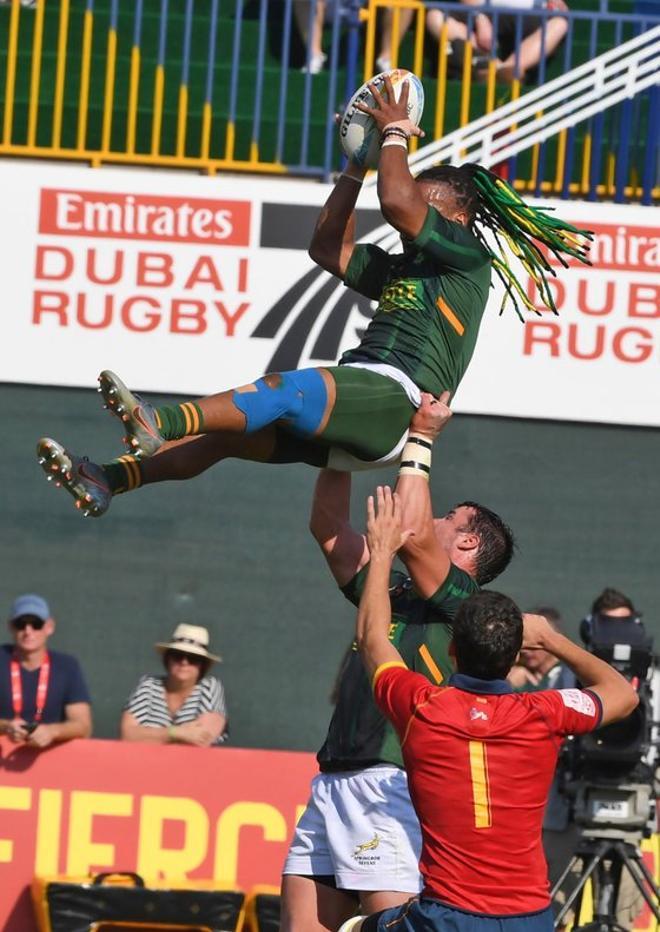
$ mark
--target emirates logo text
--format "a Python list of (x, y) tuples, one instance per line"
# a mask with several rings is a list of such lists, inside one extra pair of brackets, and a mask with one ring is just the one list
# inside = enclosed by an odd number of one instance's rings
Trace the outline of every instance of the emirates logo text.
[(201, 243), (208, 245), (249, 246), (250, 238), (250, 201), (217, 200), (149, 195), (52, 189), (41, 189), (39, 233), (68, 236), (147, 240), (165, 242)]

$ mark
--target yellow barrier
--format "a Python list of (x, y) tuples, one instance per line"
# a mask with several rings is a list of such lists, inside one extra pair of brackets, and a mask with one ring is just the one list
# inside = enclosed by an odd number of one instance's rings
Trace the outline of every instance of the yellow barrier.
[(5, 91), (5, 108), (3, 122), (3, 145), (9, 144), (11, 139), (15, 89), (19, 15), (20, 8), (18, 0), (13, 0), (10, 16)]
[[(93, 19), (91, 11), (86, 10), (84, 18), (79, 99), (77, 134), (77, 151), (85, 152), (85, 146), (89, 97)], [(38, 0), (40, 5), (46, 0)]]
[[(258, 126), (261, 102), (250, 139), (238, 123), (235, 68), (230, 75), (229, 107), (220, 132), (216, 107), (199, 87), (188, 87), (187, 76), (174, 77), (178, 87), (172, 94), (172, 63), (149, 59), (140, 45), (139, 28), (135, 40), (127, 41), (125, 18), (121, 33), (117, 25), (119, 4), (112, 0), (110, 24), (90, 4), (83, 9), (67, 0), (47, 8), (45, 0), (37, 0), (35, 9), (22, 8), (20, 0), (11, 0), (11, 7), (0, 10), (5, 19), (7, 44), (0, 155), (80, 160), (95, 166), (110, 163), (184, 168), (213, 173), (230, 170), (284, 174), (290, 171), (277, 154), (271, 161), (261, 155), (268, 147), (261, 143)], [(518, 79), (507, 85), (497, 81), (496, 61), (490, 58), (483, 83), (473, 81), (472, 44), (464, 41), (461, 72), (451, 74), (448, 15), (434, 26), (439, 41), (427, 39), (429, 10), (421, 0), (370, 0), (359, 13), (365, 28), (364, 80), (374, 73), (384, 18), (390, 17), (391, 37), (388, 51), (391, 64), (406, 67), (425, 78), (430, 103), (423, 121), (429, 142), (519, 96), (521, 89)], [(558, 137), (556, 159), (539, 182), (540, 146), (534, 148), (527, 177), (521, 176), (520, 160), (513, 183), (518, 189), (560, 194), (562, 190), (569, 138), (564, 130)], [(582, 141), (576, 180), (569, 185), (570, 194), (589, 194), (592, 140), (588, 133)], [(614, 193), (616, 157), (609, 152), (598, 194), (611, 197)], [(632, 169), (625, 194), (634, 199), (642, 194), (639, 180)], [(285, 101), (288, 62), (281, 61), (280, 102)], [(217, 2), (210, 0), (212, 28), (217, 31)], [(213, 75), (215, 51), (203, 63)], [(412, 33), (400, 48), (400, 35), (410, 27)], [(80, 49), (74, 49), (72, 37), (80, 35)], [(28, 84), (26, 101), (16, 94)], [(146, 87), (152, 88), (151, 99), (145, 107)], [(322, 168), (309, 165), (310, 173), (321, 174)], [(241, 23), (235, 36), (240, 49)], [(46, 61), (54, 73), (43, 72)]]
[[(46, 0), (37, 0), (34, 9), (22, 8), (20, 0), (12, 0), (8, 15), (6, 63), (4, 77), (4, 101), (0, 138), (0, 155), (68, 159), (88, 162), (94, 167), (110, 163), (178, 167), (203, 171), (212, 175), (219, 171), (236, 170), (282, 174), (288, 170), (280, 161), (260, 161), (257, 141), (249, 143), (249, 158), (235, 158), (235, 126), (228, 122), (223, 155), (211, 155), (212, 104), (200, 100), (201, 124), (197, 153), (186, 154), (190, 129), (188, 88), (182, 83), (179, 88), (173, 152), (164, 153), (162, 135), (165, 101), (166, 70), (162, 63), (147, 65), (138, 45), (131, 46), (123, 138), (121, 145), (113, 128), (118, 116), (116, 96), (119, 38), (117, 30), (111, 27), (96, 30), (94, 9), (75, 10), (68, 0), (59, 0), (56, 34), (52, 36), (45, 30)], [(65, 110), (71, 106), (67, 90), (77, 66), (69, 59), (74, 25), (81, 34), (74, 146), (64, 142)], [(98, 71), (99, 55), (102, 59), (103, 78), (100, 137), (95, 145), (90, 140), (91, 87), (94, 67)], [(17, 80), (21, 73), (29, 74), (25, 136), (21, 139), (16, 129), (18, 107)], [(138, 96), (145, 82), (153, 81), (153, 94), (149, 113), (140, 110)], [(47, 96), (43, 78), (44, 63), (47, 56), (54, 61), (54, 80)], [(138, 151), (138, 129), (141, 120), (144, 138), (144, 123), (150, 122), (150, 142), (143, 151)], [(28, 54), (23, 38), (29, 33), (31, 37)], [(42, 137), (47, 127), (48, 141)]]

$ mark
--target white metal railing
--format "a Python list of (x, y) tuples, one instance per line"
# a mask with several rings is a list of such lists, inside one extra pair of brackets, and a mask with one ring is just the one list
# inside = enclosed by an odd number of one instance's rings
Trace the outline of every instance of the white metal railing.
[[(613, 105), (626, 97), (631, 97), (660, 80), (660, 25), (580, 66), (440, 139), (420, 148), (409, 160), (411, 170), (415, 175), (440, 162), (478, 162), (488, 168)], [(368, 240), (387, 250), (392, 249), (399, 240), (399, 234), (386, 223), (369, 232)], [(376, 185), (377, 177), (375, 173), (365, 180), (365, 187)], [(518, 126), (524, 120), (530, 120), (522, 127)]]
[[(512, 101), (440, 139), (421, 147), (410, 159), (411, 170), (416, 174), (441, 161), (456, 164), (462, 162), (478, 162), (488, 168), (610, 107), (624, 99), (629, 98), (660, 81), (660, 25)], [(375, 184), (375, 178), (369, 178), (367, 184)]]

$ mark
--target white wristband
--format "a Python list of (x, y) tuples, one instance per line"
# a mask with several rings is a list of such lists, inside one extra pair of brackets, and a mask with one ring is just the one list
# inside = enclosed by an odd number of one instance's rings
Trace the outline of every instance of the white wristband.
[(388, 138), (381, 144), (380, 148), (383, 149), (387, 147), (394, 146), (404, 148), (407, 152), (408, 148), (408, 141), (400, 137), (393, 136)]

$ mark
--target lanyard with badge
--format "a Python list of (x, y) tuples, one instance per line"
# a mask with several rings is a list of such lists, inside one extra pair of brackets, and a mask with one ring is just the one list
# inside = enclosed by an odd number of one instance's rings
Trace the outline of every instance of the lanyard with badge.
[[(37, 687), (35, 710), (33, 721), (38, 724), (41, 720), (46, 702), (50, 672), (50, 658), (47, 652), (40, 669)], [(20, 664), (14, 656), (11, 661), (11, 680), (13, 713), (15, 718), (21, 718), (23, 707), (23, 696)]]

